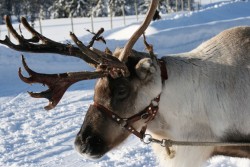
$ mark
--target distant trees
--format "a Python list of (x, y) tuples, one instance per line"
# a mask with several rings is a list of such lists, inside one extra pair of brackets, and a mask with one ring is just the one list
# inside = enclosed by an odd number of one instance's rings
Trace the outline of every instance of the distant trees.
[[(135, 15), (135, 6), (137, 6), (138, 14), (145, 14), (151, 1), (152, 0), (53, 0), (55, 1), (47, 0), (0, 0), (0, 24), (3, 23), (3, 15), (11, 15), (14, 19), (19, 21), (20, 16), (24, 16), (33, 22), (38, 17), (43, 19), (56, 18), (79, 17), (88, 17), (92, 15), (96, 17), (102, 17), (110, 15), (112, 13), (113, 16), (119, 16), (123, 15), (123, 11), (127, 15)], [(165, 13), (176, 10), (180, 11), (182, 8), (187, 9), (190, 5), (191, 11), (195, 0), (161, 0), (158, 9), (159, 13)]]
[[(173, 7), (175, 11), (178, 10), (179, 11), (183, 9), (184, 10), (189, 10), (190, 7), (190, 10), (194, 10), (194, 0), (172, 0), (172, 9)], [(177, 9), (176, 8), (177, 6)]]
[(3, 16), (7, 14), (7, 15), (11, 15), (12, 13), (12, 0), (0, 0), (0, 15), (1, 19), (0, 17), (0, 23), (3, 22)]
[(138, 10), (139, 14), (145, 14), (147, 11), (149, 4), (150, 6), (151, 0), (138, 0)]
[(94, 4), (96, 5), (98, 1), (96, 0), (90, 0), (92, 1), (86, 0), (55, 0), (50, 9), (49, 10), (51, 13), (51, 17), (54, 18), (58, 18), (77, 17), (87, 17), (91, 15), (91, 9), (94, 5)]
[(93, 16), (98, 17), (104, 17), (108, 16), (108, 0), (98, 0), (97, 3), (97, 5), (92, 8), (91, 14), (93, 14)]

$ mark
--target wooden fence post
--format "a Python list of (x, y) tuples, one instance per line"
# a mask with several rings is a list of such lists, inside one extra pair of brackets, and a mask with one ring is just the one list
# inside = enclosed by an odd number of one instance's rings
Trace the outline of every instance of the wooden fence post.
[(122, 12), (123, 16), (124, 26), (126, 25), (125, 12), (125, 5), (123, 3), (122, 8)]
[(111, 29), (113, 29), (113, 7), (111, 3), (110, 8), (110, 21)]
[(170, 7), (169, 0), (166, 0), (167, 12), (168, 13), (169, 13), (171, 12), (167, 10), (170, 9)]
[(94, 28), (93, 15), (93, 10), (91, 8), (91, 26), (92, 32), (94, 32)]
[(184, 10), (184, 0), (181, 0), (181, 6), (183, 12)]
[(191, 5), (190, 0), (188, 0), (188, 10), (191, 11)]
[(71, 25), (72, 33), (74, 33), (74, 28), (73, 21), (73, 17), (71, 15), (70, 19), (71, 21)]
[(42, 29), (41, 18), (39, 16), (39, 24), (40, 32), (43, 36)]
[(178, 0), (175, 1), (176, 5), (175, 3), (176, 7), (176, 12), (178, 12)]
[(138, 13), (137, 4), (137, 0), (135, 0), (134, 7), (135, 7), (135, 11), (137, 20), (138, 23)]

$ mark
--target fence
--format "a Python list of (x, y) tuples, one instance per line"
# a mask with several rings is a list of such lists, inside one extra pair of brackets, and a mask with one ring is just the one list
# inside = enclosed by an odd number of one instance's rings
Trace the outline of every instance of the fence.
[[(122, 6), (122, 16), (116, 17), (113, 16), (111, 8), (110, 7), (110, 12), (109, 17), (102, 18), (100, 17), (93, 17), (93, 15), (90, 16), (92, 17), (86, 18), (71, 18), (73, 17), (66, 19), (46, 20), (42, 20), (39, 18), (35, 23), (35, 28), (40, 31), (41, 34), (47, 34), (53, 33), (48, 31), (49, 27), (54, 26), (63, 27), (64, 31), (61, 30), (60, 32), (67, 33), (71, 31), (75, 33), (80, 33), (83, 35), (82, 33), (84, 28), (87, 29), (91, 30), (93, 32), (101, 27), (105, 28), (107, 30), (120, 27), (123, 26), (141, 21), (144, 19), (144, 15), (139, 15), (137, 9), (137, 3), (134, 3), (135, 11), (135, 15), (133, 16), (127, 16), (125, 15), (124, 6)], [(174, 10), (170, 10), (169, 9), (169, 13), (166, 14), (161, 15), (163, 18), (168, 16), (169, 14), (170, 13), (179, 12), (185, 12), (184, 5), (184, 0), (175, 0), (175, 8), (171, 8)], [(200, 7), (203, 1), (210, 2), (211, 4), (214, 0), (199, 0), (195, 2), (195, 6), (191, 7), (190, 4), (190, 0), (188, 0), (188, 8), (185, 10), (189, 11), (193, 8), (194, 10), (198, 10), (202, 9)], [(0, 25), (0, 38), (4, 38), (2, 37), (6, 35), (10, 36), (6, 29), (5, 25)], [(169, 4), (171, 0), (166, 0), (166, 3)], [(107, 22), (111, 22), (108, 26)], [(17, 28), (18, 24), (14, 24)]]

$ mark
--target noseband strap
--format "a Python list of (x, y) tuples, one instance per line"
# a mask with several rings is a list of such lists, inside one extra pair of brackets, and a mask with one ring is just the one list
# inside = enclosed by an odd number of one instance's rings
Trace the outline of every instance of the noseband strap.
[[(115, 113), (109, 109), (98, 103), (94, 102), (93, 106), (95, 107), (104, 114), (122, 127), (124, 128), (131, 133), (132, 133), (136, 136), (141, 139), (143, 139), (147, 127), (147, 123), (148, 123), (154, 119), (159, 109), (158, 105), (160, 100), (160, 95), (159, 95), (151, 101), (150, 105), (140, 112), (128, 118), (123, 118), (119, 116)], [(136, 130), (133, 126), (133, 122), (134, 123), (140, 120), (144, 120), (145, 125), (141, 128), (140, 132)]]

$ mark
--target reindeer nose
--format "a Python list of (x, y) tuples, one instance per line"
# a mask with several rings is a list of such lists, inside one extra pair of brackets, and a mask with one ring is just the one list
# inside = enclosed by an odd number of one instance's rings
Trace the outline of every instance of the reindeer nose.
[(91, 152), (93, 151), (97, 151), (100, 150), (101, 147), (103, 147), (104, 143), (102, 139), (98, 137), (94, 136), (89, 136), (91, 137), (87, 137), (86, 142), (87, 146), (88, 144), (90, 148), (87, 150)]
[(102, 156), (105, 149), (105, 147), (104, 142), (102, 138), (97, 136), (89, 136), (83, 140), (84, 139), (80, 136), (77, 136), (76, 140), (75, 141), (76, 150), (81, 154), (85, 154), (90, 157), (93, 158), (100, 158)]

